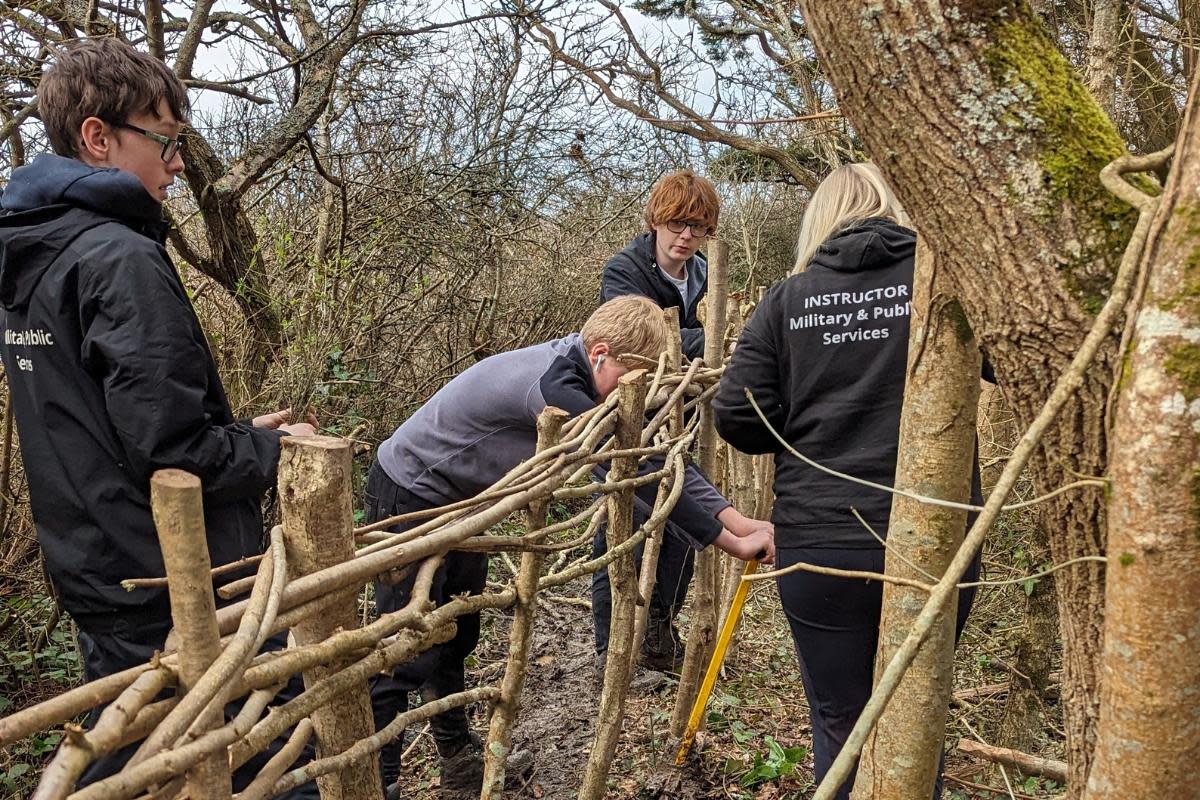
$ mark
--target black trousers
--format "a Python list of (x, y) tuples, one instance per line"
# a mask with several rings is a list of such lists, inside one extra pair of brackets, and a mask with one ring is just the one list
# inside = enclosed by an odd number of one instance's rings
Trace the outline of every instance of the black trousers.
[[(419, 690), (425, 699), (435, 699), (463, 691), (465, 687), (465, 659), (475, 648), (480, 638), (480, 614), (459, 616), (456, 635), (450, 640), (425, 651), (409, 662), (399, 665), (389, 674), (377, 676), (372, 683), (371, 692), (376, 728), (382, 728), (408, 708), (408, 692)], [(482, 594), (485, 587), (487, 572), (487, 554), (451, 551), (434, 574), (430, 598), (436, 606), (441, 606), (458, 594)], [(366, 490), (366, 518), (369, 523), (397, 515), (427, 509), (433, 506), (395, 484), (376, 462), (369, 472)], [(440, 751), (447, 754), (461, 745), (468, 735), (469, 726), (465, 708), (460, 707), (436, 716), (430, 721), (431, 734)], [(375, 582), (375, 606), (381, 614), (399, 610), (409, 602), (417, 570), (413, 568), (398, 584)], [(393, 754), (387, 750), (380, 755), (383, 768), (388, 769)], [(389, 529), (398, 532), (416, 526), (419, 522), (396, 525)]]
[[(695, 550), (677, 526), (667, 522), (656, 570), (655, 585), (649, 601), (649, 616), (651, 620), (669, 621), (674, 619), (684, 604), (693, 574)], [(609, 640), (612, 605), (611, 585), (607, 567), (593, 573), (592, 590), (592, 612), (596, 653), (606, 653)], [(593, 540), (592, 558), (597, 558), (607, 552), (606, 525), (600, 525)], [(635, 530), (647, 520), (647, 514), (635, 506), (633, 525)], [(644, 547), (640, 545), (634, 550), (635, 569), (639, 571)]]
[[(79, 645), (86, 681), (92, 681), (149, 661), (156, 650), (162, 651), (171, 625), (169, 620), (156, 624), (122, 624), (124, 620), (117, 620), (111, 630), (102, 632), (79, 631)], [(78, 786), (85, 786), (116, 774), (136, 752), (139, 741), (92, 762), (80, 778)], [(283, 745), (291, 732), (290, 728), (264, 751), (258, 754), (233, 773), (232, 781), (234, 793), (244, 790), (269, 760)], [(272, 701), (272, 705), (281, 705), (304, 691), (301, 676), (294, 676)], [(282, 796), (296, 800), (317, 800), (318, 792), (315, 782), (309, 782)], [(286, 633), (279, 633), (267, 640), (263, 647), (264, 652), (286, 647)], [(241, 710), (242, 699), (226, 705), (225, 716), (228, 722)], [(84, 724), (88, 729), (94, 725), (103, 711), (102, 707), (92, 710)], [(313, 751), (310, 744), (296, 764), (301, 765), (312, 759)], [(170, 696), (171, 691), (165, 691), (160, 699)]]
[[(779, 593), (792, 633), (811, 714), (815, 779), (819, 783), (830, 769), (871, 694), (882, 601), (882, 585), (876, 581), (863, 581), (799, 571), (776, 578)], [(884, 553), (883, 549), (777, 548), (777, 565), (780, 570), (798, 562), (847, 570), (884, 572)], [(959, 591), (955, 632), (956, 638), (961, 634), (974, 599), (975, 588)], [(853, 784), (854, 772), (837, 793), (838, 800), (848, 800)], [(964, 579), (973, 582), (978, 577), (979, 563), (977, 558)], [(933, 798), (942, 796), (940, 770)]]

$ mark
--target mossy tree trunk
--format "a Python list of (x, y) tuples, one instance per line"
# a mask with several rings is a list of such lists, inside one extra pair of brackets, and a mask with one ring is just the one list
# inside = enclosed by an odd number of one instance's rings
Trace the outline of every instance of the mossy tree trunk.
[(1100, 716), (1094, 766), (1087, 782), (1086, 799), (1200, 797), (1200, 623), (1200, 148), (1195, 85), (1176, 147), (1174, 164), (1142, 264), (1149, 272), (1147, 296), (1137, 318), (1118, 397), (1113, 433), (1106, 621)]
[[(1078, 347), (1104, 299), (1137, 215), (1109, 195), (1098, 181), (1099, 169), (1124, 152), (1122, 140), (1026, 3), (985, 0), (898, 5), (863, 2), (825, 3), (802, 0), (801, 5), (819, 54), (839, 94), (840, 105), (904, 204), (949, 279), (1022, 427), (1034, 417)], [(1098, 712), (1099, 665), (1104, 596), (1101, 565), (1086, 563), (1058, 572), (1056, 583), (1065, 648), (1063, 691), (1072, 798), (1080, 795), (1090, 767)], [(1114, 335), (1095, 359), (1077, 396), (1067, 404), (1043, 440), (1030, 469), (1040, 491), (1106, 470), (1107, 436), (1103, 410), (1112, 383), (1117, 339)], [(1104, 510), (1094, 489), (1065, 493), (1043, 505), (1056, 562), (1102, 552), (1105, 534)]]

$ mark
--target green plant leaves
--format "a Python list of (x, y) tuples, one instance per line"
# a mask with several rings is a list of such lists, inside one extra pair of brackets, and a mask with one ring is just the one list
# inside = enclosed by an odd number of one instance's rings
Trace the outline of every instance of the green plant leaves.
[(791, 775), (807, 754), (807, 748), (801, 746), (786, 748), (779, 744), (773, 737), (768, 735), (763, 738), (767, 748), (766, 754), (757, 753), (749, 770), (742, 777), (740, 782), (743, 786), (750, 787), (768, 781)]

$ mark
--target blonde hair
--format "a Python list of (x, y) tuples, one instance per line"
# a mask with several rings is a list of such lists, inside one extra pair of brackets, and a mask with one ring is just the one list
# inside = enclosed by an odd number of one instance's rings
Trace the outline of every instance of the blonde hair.
[(596, 343), (606, 343), (613, 357), (628, 353), (656, 359), (666, 347), (667, 329), (662, 309), (646, 297), (637, 295), (626, 295), (611, 299), (596, 309), (582, 327), (581, 333), (585, 349), (590, 350)]
[(803, 271), (817, 250), (827, 239), (867, 218), (886, 218), (906, 227), (911, 226), (907, 216), (876, 166), (868, 162), (845, 165), (835, 170), (823, 180), (813, 193), (802, 219), (797, 242), (797, 254), (792, 274)]

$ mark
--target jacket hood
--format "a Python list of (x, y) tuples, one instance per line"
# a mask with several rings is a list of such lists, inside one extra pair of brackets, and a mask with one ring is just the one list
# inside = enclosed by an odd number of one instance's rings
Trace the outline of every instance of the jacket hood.
[(599, 402), (599, 392), (595, 383), (595, 376), (581, 333), (575, 332), (564, 337), (564, 341), (568, 346), (566, 354), (583, 378), (588, 393), (594, 401)]
[(139, 222), (156, 222), (162, 219), (161, 205), (148, 193), (134, 174), (113, 168), (95, 168), (75, 159), (51, 154), (41, 154), (29, 165), (14, 170), (10, 181), (0, 196), (0, 208), (10, 212), (22, 212), (53, 205), (67, 205)]
[(882, 218), (868, 218), (833, 235), (820, 246), (811, 258), (809, 267), (816, 265), (840, 272), (858, 272), (891, 266), (903, 259), (912, 257), (915, 251), (916, 233), (890, 220)]
[(9, 310), (24, 307), (44, 272), (73, 240), (86, 230), (115, 219), (142, 233), (161, 241), (165, 232), (161, 205), (150, 196), (135, 175), (120, 170), (95, 168), (77, 160), (44, 153), (28, 165), (14, 170), (10, 181), (0, 196), (0, 297), (0, 305)]

